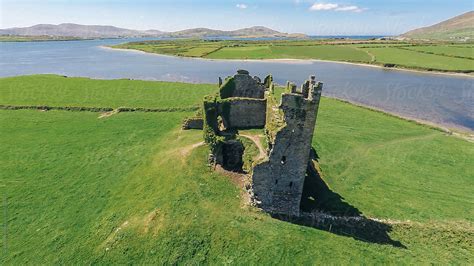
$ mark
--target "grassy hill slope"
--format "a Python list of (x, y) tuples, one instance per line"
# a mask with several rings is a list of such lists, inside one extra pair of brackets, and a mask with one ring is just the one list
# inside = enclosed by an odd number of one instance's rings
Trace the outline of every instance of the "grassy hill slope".
[(428, 27), (413, 30), (406, 33), (401, 36), (414, 39), (421, 39), (444, 40), (462, 40), (467, 38), (474, 39), (474, 11), (471, 11), (464, 14), (457, 16), (453, 18)]
[[(314, 199), (317, 207), (329, 211), (345, 207), (358, 210), (366, 216), (383, 219), (376, 228), (353, 228), (349, 231), (319, 229), (278, 220), (256, 210), (242, 205), (239, 188), (227, 177), (212, 171), (207, 167), (207, 148), (194, 146), (202, 140), (202, 131), (180, 131), (180, 121), (190, 113), (180, 112), (156, 113), (120, 113), (100, 120), (97, 113), (56, 111), (0, 110), (0, 144), (2, 148), (0, 170), (0, 188), (7, 201), (7, 220), (2, 215), (0, 223), (7, 225), (7, 252), (0, 260), (2, 264), (77, 263), (190, 263), (281, 264), (362, 263), (473, 263), (474, 218), (472, 188), (474, 184), (474, 144), (448, 136), (439, 131), (335, 100), (323, 98), (314, 143), (328, 190)], [(53, 88), (43, 104), (58, 103), (57, 98), (70, 103), (68, 96), (80, 80), (48, 76), (0, 79), (0, 87), (21, 88), (9, 95), (23, 104), (36, 104), (35, 93), (37, 87)], [(174, 94), (157, 85), (152, 90), (162, 96), (172, 98)], [(95, 81), (104, 89), (115, 87), (114, 81)], [(123, 89), (125, 105), (132, 106), (134, 102)], [(130, 96), (135, 82), (138, 88), (141, 82), (130, 80)], [(379, 235), (385, 235), (391, 241), (380, 241)], [(190, 102), (199, 102), (199, 98), (191, 95)]]

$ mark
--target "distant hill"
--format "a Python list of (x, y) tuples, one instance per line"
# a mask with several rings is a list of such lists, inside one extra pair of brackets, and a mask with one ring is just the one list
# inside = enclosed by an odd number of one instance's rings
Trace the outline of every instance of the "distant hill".
[(474, 40), (474, 11), (471, 11), (461, 15), (442, 22), (431, 26), (413, 30), (406, 33), (401, 36), (402, 37), (413, 39), (421, 39), (444, 40), (456, 40), (461, 41)]
[(167, 35), (175, 37), (213, 37), (217, 36), (238, 37), (307, 37), (303, 34), (292, 34), (284, 33), (260, 26), (253, 27), (229, 31), (216, 30), (205, 28), (200, 28), (190, 29), (174, 32), (167, 34)]
[(262, 26), (241, 29), (232, 31), (226, 31), (203, 28), (190, 29), (174, 32), (164, 32), (157, 30), (145, 30), (145, 31), (125, 29), (112, 26), (88, 25), (84, 25), (66, 23), (58, 25), (46, 24), (41, 24), (30, 27), (18, 28), (0, 29), (0, 35), (23, 36), (42, 36), (65, 37), (90, 38), (113, 38), (136, 37), (156, 37), (160, 36), (177, 37), (186, 37), (193, 38), (218, 36), (229, 37), (304, 37), (307, 35), (301, 34), (292, 34), (282, 33)]
[(125, 29), (112, 26), (88, 25), (82, 25), (67, 23), (63, 24), (56, 25), (48, 24), (41, 24), (30, 27), (4, 29), (0, 30), (0, 35), (32, 36), (47, 36), (64, 37), (95, 38), (109, 38), (132, 37), (138, 37), (157, 36), (163, 34), (161, 31), (142, 31)]

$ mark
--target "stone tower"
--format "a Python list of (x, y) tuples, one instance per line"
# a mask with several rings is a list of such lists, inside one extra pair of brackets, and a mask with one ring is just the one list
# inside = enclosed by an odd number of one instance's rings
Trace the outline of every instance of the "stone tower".
[(299, 215), (300, 205), (307, 168), (310, 158), (311, 144), (316, 123), (316, 119), (322, 90), (322, 84), (316, 82), (314, 76), (303, 85), (299, 91), (294, 84), (287, 84), (287, 93), (282, 94), (281, 103), (277, 109), (270, 105), (267, 109), (267, 118), (266, 133), (269, 140), (269, 154), (267, 160), (254, 166), (252, 177), (252, 187), (254, 200), (261, 208), (269, 212), (290, 215)]

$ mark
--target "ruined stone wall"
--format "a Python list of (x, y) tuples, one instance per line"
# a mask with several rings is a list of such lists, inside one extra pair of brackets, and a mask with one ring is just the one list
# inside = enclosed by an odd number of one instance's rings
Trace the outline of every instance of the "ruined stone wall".
[(203, 123), (204, 125), (203, 118), (201, 117), (189, 117), (191, 118), (187, 118), (183, 121), (182, 128), (183, 130), (198, 129), (203, 129)]
[(315, 84), (313, 79), (311, 88), (308, 89), (308, 98), (304, 97), (303, 93), (286, 93), (282, 95), (282, 102), (279, 108), (285, 118), (281, 128), (269, 130), (277, 130), (273, 138), (273, 143), (270, 143), (271, 151), (270, 149), (268, 160), (256, 165), (253, 170), (252, 179), (252, 187), (254, 200), (264, 210), (274, 213), (293, 215), (299, 215), (300, 204), (303, 190), (303, 186), (310, 154), (312, 140), (316, 122), (316, 118), (321, 94), (322, 84)]
[(240, 97), (253, 98), (264, 99), (264, 94), (266, 89), (264, 85), (259, 82), (261, 81), (257, 78), (252, 78), (247, 71), (239, 70), (238, 74), (234, 75), (235, 89), (233, 97)]
[(232, 77), (228, 77), (225, 81), (220, 88), (220, 97), (223, 99), (234, 97), (247, 98), (262, 99), (264, 98), (264, 94), (266, 90), (265, 84), (262, 84), (260, 79), (257, 77), (251, 77), (248, 71), (244, 70), (238, 70), (238, 73)]
[(242, 129), (249, 128), (262, 128), (265, 126), (266, 118), (266, 100), (257, 99), (239, 98), (233, 98), (229, 99), (221, 100), (218, 104), (218, 111), (222, 118), (225, 128), (229, 129), (234, 128)]

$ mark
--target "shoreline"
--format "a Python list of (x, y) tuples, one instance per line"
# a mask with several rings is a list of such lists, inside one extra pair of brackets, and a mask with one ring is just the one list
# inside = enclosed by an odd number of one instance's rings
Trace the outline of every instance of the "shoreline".
[(216, 61), (227, 62), (262, 62), (275, 63), (298, 64), (310, 64), (315, 62), (319, 62), (341, 64), (351, 65), (363, 67), (368, 67), (375, 68), (383, 70), (392, 71), (400, 71), (416, 73), (423, 74), (427, 74), (448, 76), (455, 77), (463, 77), (474, 78), (474, 74), (460, 73), (453, 72), (431, 71), (402, 68), (397, 67), (389, 68), (383, 66), (372, 64), (350, 62), (340, 61), (336, 61), (317, 59), (293, 59), (289, 58), (271, 59), (214, 59), (198, 57), (188, 57), (171, 55), (152, 53), (147, 52), (135, 49), (131, 49), (115, 48), (107, 46), (98, 46), (99, 48), (108, 50), (117, 51), (137, 53), (165, 57), (169, 57), (186, 59), (195, 60)]
[[(323, 95), (324, 98), (332, 99), (348, 104), (352, 105), (389, 116), (409, 122), (414, 123), (418, 125), (428, 127), (432, 129), (437, 130), (446, 134), (463, 139), (469, 142), (474, 143), (474, 130), (470, 130), (469, 128), (458, 126), (460, 127), (456, 127), (456, 126), (439, 123), (417, 118), (392, 111), (385, 110), (379, 107), (374, 106), (357, 102), (331, 95)], [(66, 78), (84, 78), (94, 80), (123, 80), (121, 79), (110, 79), (96, 78), (77, 76), (67, 76), (55, 74), (51, 75), (62, 76)], [(142, 81), (157, 82), (172, 82), (186, 84), (186, 82), (173, 81), (155, 80), (144, 80)], [(7, 78), (11, 78), (9, 77), (0, 77), (0, 79)], [(126, 79), (132, 81), (138, 79)], [(212, 84), (210, 83), (198, 83), (201, 84)], [(20, 77), (23, 75), (13, 77)], [(48, 75), (47, 73), (42, 75)], [(28, 75), (24, 75), (22, 76), (30, 76)]]
[(353, 101), (334, 96), (322, 96), (324, 97), (332, 99), (348, 104), (352, 105), (372, 111), (376, 112), (399, 119), (419, 125), (431, 128), (455, 137), (461, 138), (469, 142), (474, 143), (474, 131), (472, 131), (467, 128), (450, 127), (446, 125), (412, 117), (408, 116), (395, 112), (383, 110), (382, 108), (360, 103)]
[(74, 38), (68, 39), (43, 39), (23, 40), (0, 40), (0, 43), (29, 43), (44, 42), (48, 42), (67, 41), (85, 41), (104, 40), (112, 40), (125, 39), (123, 38), (95, 38), (91, 37), (93, 38), (82, 38), (72, 39)]
[(46, 42), (61, 42), (80, 41), (84, 41), (99, 40), (97, 39), (89, 38), (91, 39), (45, 39), (27, 40), (0, 40), (0, 43), (29, 43)]

